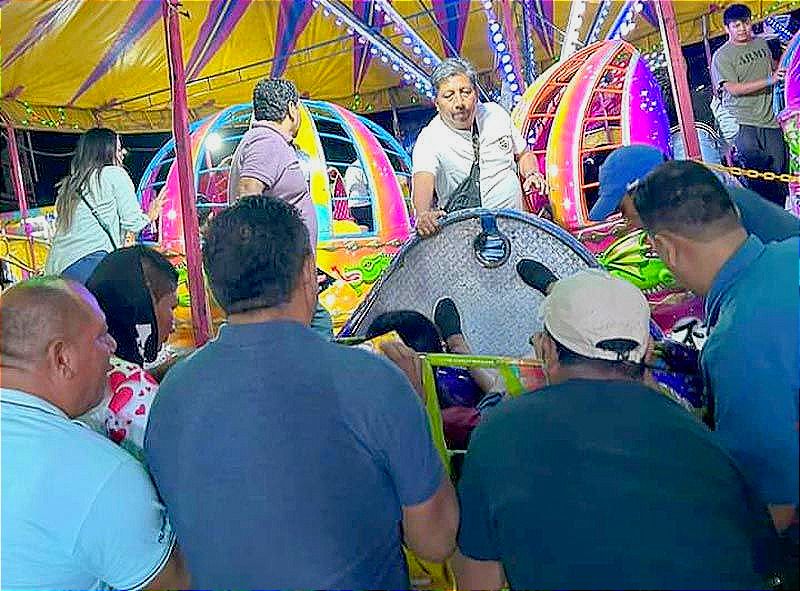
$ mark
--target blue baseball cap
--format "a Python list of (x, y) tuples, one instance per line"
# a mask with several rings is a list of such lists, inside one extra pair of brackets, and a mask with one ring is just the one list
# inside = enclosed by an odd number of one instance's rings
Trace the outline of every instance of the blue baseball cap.
[(668, 160), (667, 156), (654, 146), (641, 144), (636, 144), (619, 147), (609, 155), (601, 166), (599, 172), (599, 197), (589, 213), (589, 220), (594, 221), (603, 221), (618, 209), (626, 192), (629, 184), (644, 177), (658, 166)]

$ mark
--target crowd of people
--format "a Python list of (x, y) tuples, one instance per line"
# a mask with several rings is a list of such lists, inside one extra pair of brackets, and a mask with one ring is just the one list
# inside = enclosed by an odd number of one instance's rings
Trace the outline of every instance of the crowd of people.
[[(372, 322), (369, 337), (395, 330), (402, 340), (384, 344), (383, 355), (336, 343), (317, 299), (316, 214), (293, 141), (301, 122), (297, 89), (285, 80), (265, 79), (254, 88), (254, 119), (232, 159), (229, 207), (211, 218), (203, 229), (203, 261), (210, 289), (227, 317), (216, 338), (183, 359), (153, 366), (172, 329), (178, 276), (168, 258), (148, 246), (124, 246), (124, 232), (137, 231), (159, 215), (158, 199), (146, 215), (135, 202), (116, 135), (104, 129), (85, 134), (58, 197), (59, 224), (46, 275), (17, 283), (0, 294), (0, 354), (2, 419), (2, 585), (3, 589), (410, 588), (404, 550), (426, 561), (451, 564), (458, 588), (798, 588), (798, 400), (800, 369), (797, 265), (800, 242), (799, 220), (745, 189), (729, 188), (700, 163), (670, 160), (653, 147), (626, 145), (603, 162), (593, 220), (620, 213), (630, 227), (641, 228), (682, 286), (703, 297), (710, 334), (701, 353), (699, 370), (712, 405), (710, 427), (655, 389), (649, 377), (650, 307), (637, 286), (593, 268), (561, 279), (533, 259), (520, 262), (517, 271), (541, 296), (542, 331), (531, 337), (531, 355), (542, 362), (546, 386), (515, 398), (499, 395), (497, 375), (478, 370), (459, 374), (475, 386), (468, 394), (446, 391), (446, 377), (437, 378), (440, 405), (471, 407), (474, 432), (460, 435), (467, 452), (462, 469), (452, 473), (433, 440), (422, 381), (419, 352), (470, 353), (455, 301), (443, 298), (428, 317), (398, 310)], [(437, 113), (414, 150), (413, 198), (419, 235), (433, 236), (446, 212), (473, 206), (520, 208), (524, 193), (547, 190), (544, 177), (504, 110), (478, 101), (475, 70), (461, 59), (449, 59), (433, 72)], [(720, 58), (721, 85), (735, 96), (738, 83)]]

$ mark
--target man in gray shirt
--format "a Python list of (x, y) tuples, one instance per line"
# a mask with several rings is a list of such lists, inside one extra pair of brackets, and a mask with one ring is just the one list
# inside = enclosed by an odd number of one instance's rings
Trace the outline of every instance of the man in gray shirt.
[[(318, 233), (317, 215), (310, 193), (310, 187), (300, 162), (300, 155), (294, 143), (301, 125), (300, 98), (294, 83), (283, 79), (267, 78), (257, 82), (253, 92), (253, 120), (250, 128), (243, 136), (234, 154), (229, 174), (228, 199), (231, 204), (242, 197), (252, 195), (266, 195), (280, 199), (297, 208), (308, 230), (312, 251), (316, 252)], [(332, 322), (329, 312), (319, 303), (312, 322), (312, 327), (328, 338), (332, 336)]]
[(771, 52), (765, 39), (753, 36), (750, 8), (741, 4), (733, 4), (724, 11), (723, 19), (729, 38), (714, 55), (712, 65), (715, 84), (723, 91), (724, 102), (739, 123), (739, 131), (733, 140), (740, 159), (745, 166), (765, 167), (777, 173), (787, 172), (787, 154), (782, 132), (773, 112), (772, 103), (772, 86), (785, 78), (785, 69), (774, 70)]

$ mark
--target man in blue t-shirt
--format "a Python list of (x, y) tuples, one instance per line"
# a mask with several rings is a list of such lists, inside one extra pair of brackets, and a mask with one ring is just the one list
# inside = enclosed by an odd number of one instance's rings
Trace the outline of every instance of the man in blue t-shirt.
[[(641, 222), (627, 187), (636, 181), (641, 179), (668, 159), (659, 149), (649, 145), (635, 144), (618, 148), (611, 153), (600, 168), (599, 179), (599, 197), (589, 213), (589, 218), (594, 221), (602, 221), (619, 211), (632, 229), (641, 227)], [(800, 219), (750, 190), (741, 187), (727, 186), (727, 190), (738, 210), (742, 225), (748, 233), (757, 237), (764, 243), (773, 242), (800, 235)]]
[(163, 506), (144, 467), (131, 454), (76, 420), (103, 400), (110, 357), (116, 347), (96, 298), (82, 285), (52, 276), (22, 281), (0, 294), (0, 375), (0, 430), (3, 456), (0, 483), (2, 490), (0, 550), (2, 554), (1, 589), (186, 589), (191, 583)]
[(453, 550), (457, 525), (456, 496), (435, 449), (423, 405), (403, 374), (389, 362), (368, 352), (329, 343), (308, 328), (316, 303), (317, 288), (314, 261), (303, 220), (292, 206), (271, 197), (246, 197), (211, 221), (204, 245), (204, 262), (214, 296), (229, 316), (218, 337), (168, 372), (153, 406), (145, 442), (146, 457), (157, 486), (169, 510), (197, 588), (408, 588), (409, 581), (401, 546), (402, 541), (421, 558), (442, 562)]
[(715, 437), (729, 451), (769, 506), (777, 530), (789, 530), (789, 537), (797, 540), (798, 466), (798, 391), (800, 387), (800, 352), (798, 348), (798, 260), (800, 241), (797, 237), (767, 244), (744, 231), (730, 198), (719, 180), (704, 167), (694, 162), (668, 162), (658, 167), (634, 189), (634, 204), (661, 258), (685, 287), (706, 298), (705, 311), (710, 333), (700, 359), (706, 388), (714, 402)]
[(474, 432), (459, 485), (461, 524), (458, 539), (460, 553), (454, 562), (459, 589), (500, 589), (507, 584), (516, 589), (592, 588), (685, 589), (761, 588), (771, 568), (767, 556), (774, 541), (766, 509), (749, 486), (731, 458), (713, 442), (707, 428), (673, 401), (642, 383), (642, 360), (648, 347), (650, 314), (646, 299), (634, 285), (598, 270), (585, 270), (554, 283), (542, 305), (544, 331), (535, 337), (536, 356), (542, 359), (550, 386), (500, 405)]

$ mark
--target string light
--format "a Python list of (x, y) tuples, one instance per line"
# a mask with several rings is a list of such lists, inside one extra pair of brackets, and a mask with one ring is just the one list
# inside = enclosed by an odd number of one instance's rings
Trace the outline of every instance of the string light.
[(611, 0), (603, 0), (598, 10), (586, 41), (587, 45), (598, 41), (601, 30), (610, 12), (611, 4)]
[(26, 101), (17, 101), (22, 104), (25, 113), (24, 118), (20, 120), (20, 124), (24, 127), (31, 125), (48, 127), (49, 128), (66, 128), (79, 129), (80, 126), (76, 123), (70, 124), (67, 121), (67, 117), (65, 109), (61, 107), (56, 108), (57, 118), (41, 115)]
[(422, 63), (425, 67), (432, 68), (440, 63), (441, 59), (436, 53), (396, 10), (389, 0), (374, 0), (375, 11), (383, 11), (386, 22), (394, 22), (394, 30), (397, 34), (402, 35), (402, 45), (410, 49), (412, 57)]
[(620, 39), (625, 37), (631, 33), (635, 28), (637, 18), (644, 8), (644, 4), (643, 0), (627, 0), (609, 31), (606, 39)]
[(573, 0), (571, 5), (568, 23), (561, 50), (560, 59), (564, 60), (578, 50), (582, 46), (579, 36), (583, 23), (583, 19), (586, 9), (587, 0)]
[[(380, 37), (375, 35), (367, 26), (346, 10), (342, 9), (338, 4), (327, 0), (315, 0), (312, 4), (316, 7), (323, 6), (322, 14), (333, 21), (333, 25), (351, 30), (368, 44), (370, 54), (380, 59), (381, 63), (388, 65), (392, 70), (400, 75), (401, 85), (408, 85), (420, 94), (429, 99), (433, 99), (434, 93), (433, 87), (428, 76), (413, 63), (402, 52)], [(404, 38), (410, 38), (412, 51), (419, 46), (421, 55), (422, 49), (416, 42), (414, 37), (417, 33), (407, 33)], [(385, 3), (382, 8), (385, 22), (391, 22), (389, 18), (391, 14)], [(351, 110), (370, 110), (361, 108), (360, 99), (352, 104), (358, 106)], [(439, 59), (434, 55), (425, 55), (433, 64), (433, 58)], [(396, 29), (401, 25), (395, 24)], [(375, 5), (377, 10), (378, 4), (379, 0)]]
[[(493, 8), (493, 2), (487, 0), (482, 4), (487, 20), (487, 27), (489, 40), (494, 48), (496, 59), (500, 72), (504, 79), (509, 85), (508, 87), (512, 94), (512, 99), (513, 103), (517, 103), (522, 97), (522, 93), (520, 87), (523, 78), (517, 64), (508, 51), (508, 45), (500, 23)], [(506, 70), (505, 65), (511, 65), (511, 71)]]
[(786, 25), (790, 22), (790, 15), (781, 15), (779, 16), (771, 16), (766, 18), (764, 22), (766, 26), (770, 27), (778, 36), (781, 42), (787, 43), (791, 39), (793, 34)]

